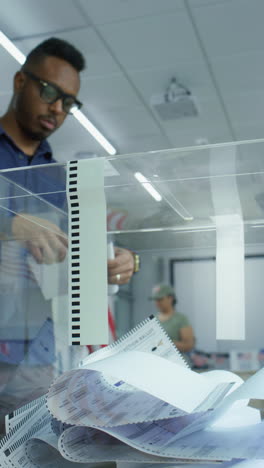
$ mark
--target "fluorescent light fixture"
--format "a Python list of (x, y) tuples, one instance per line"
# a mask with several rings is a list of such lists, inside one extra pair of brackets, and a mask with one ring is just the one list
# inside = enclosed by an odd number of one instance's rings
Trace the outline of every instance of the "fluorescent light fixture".
[(117, 152), (115, 148), (112, 145), (101, 133), (84, 114), (79, 110), (75, 110), (73, 113), (74, 116), (79, 122), (96, 140), (106, 151), (107, 153), (111, 155), (115, 155)]
[(162, 200), (162, 197), (157, 191), (150, 183), (145, 177), (142, 173), (138, 172), (137, 171), (134, 175), (137, 180), (141, 183), (143, 188), (150, 193), (151, 196), (158, 202)]
[[(111, 144), (92, 123), (79, 109), (74, 112), (74, 116), (79, 122), (93, 137), (106, 151), (109, 155), (115, 155), (117, 152), (115, 148)], [(7, 37), (1, 30), (0, 32), (0, 44), (6, 49), (8, 53), (16, 59), (21, 65), (25, 63), (26, 57)]]
[(191, 229), (180, 229), (176, 231), (175, 229), (174, 233), (176, 234), (187, 233), (206, 232), (214, 232), (217, 230), (214, 228), (193, 228)]
[(25, 62), (26, 58), (26, 57), (7, 37), (1, 30), (0, 33), (0, 44), (6, 49), (8, 53), (14, 57), (21, 65)]

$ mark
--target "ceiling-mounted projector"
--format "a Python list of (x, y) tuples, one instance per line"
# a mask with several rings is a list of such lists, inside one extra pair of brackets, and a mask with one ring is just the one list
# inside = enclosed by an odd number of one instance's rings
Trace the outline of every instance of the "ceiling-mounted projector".
[(198, 117), (198, 111), (195, 99), (187, 88), (178, 82), (174, 76), (170, 82), (164, 94), (155, 95), (151, 97), (151, 104), (154, 108), (159, 116), (163, 120), (171, 120), (184, 118), (189, 117)]

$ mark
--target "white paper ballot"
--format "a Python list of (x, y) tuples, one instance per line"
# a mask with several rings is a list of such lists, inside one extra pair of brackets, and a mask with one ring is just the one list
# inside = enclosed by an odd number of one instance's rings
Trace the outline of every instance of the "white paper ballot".
[[(264, 434), (264, 424), (259, 422), (259, 413), (245, 406), (250, 397), (260, 398), (264, 397), (264, 372), (256, 374), (253, 380), (243, 383), (241, 379), (231, 373), (220, 371), (220, 378), (213, 372), (213, 377), (199, 375), (173, 362), (147, 352), (133, 351), (125, 351), (96, 361), (86, 362), (85, 368), (65, 374), (52, 386), (47, 399), (48, 407), (54, 416), (71, 425), (88, 426), (102, 431), (130, 446), (147, 454), (161, 457), (190, 459), (225, 460), (231, 459), (233, 455), (247, 457), (251, 453), (256, 440), (261, 440)], [(264, 447), (260, 443), (254, 450), (259, 457), (264, 455)], [(242, 448), (238, 437), (244, 437), (246, 429), (249, 436)], [(235, 428), (230, 429), (230, 419), (233, 415), (236, 419)], [(251, 425), (244, 428), (240, 421), (246, 418)], [(240, 407), (233, 406), (239, 401)], [(210, 444), (210, 452), (206, 447)], [(220, 424), (216, 425), (218, 419)]]
[(203, 462), (228, 462), (225, 467), (232, 466), (243, 460), (250, 460), (254, 466), (255, 461), (264, 459), (264, 422), (260, 421), (259, 412), (247, 406), (249, 398), (264, 399), (264, 368), (244, 383), (238, 376), (226, 371), (213, 371), (200, 376), (185, 366), (176, 349), (155, 318), (150, 318), (121, 340), (87, 359), (79, 367), (64, 374), (55, 380), (44, 400), (38, 399), (7, 418), (8, 434), (0, 443), (0, 465), (10, 467), (10, 460), (14, 467), (29, 467), (53, 460), (64, 465), (61, 457), (65, 458), (68, 464), (113, 461), (144, 463), (164, 463), (171, 464)]
[[(107, 246), (107, 258), (110, 259), (114, 259), (115, 257), (114, 246), (112, 241), (108, 241)], [(116, 284), (108, 284), (108, 294), (109, 296), (113, 295), (117, 293), (119, 289), (119, 286)]]
[(30, 253), (28, 256), (28, 264), (40, 288), (45, 299), (47, 300), (64, 295), (68, 294), (68, 255), (62, 262), (50, 264), (41, 264), (37, 263), (33, 256)]

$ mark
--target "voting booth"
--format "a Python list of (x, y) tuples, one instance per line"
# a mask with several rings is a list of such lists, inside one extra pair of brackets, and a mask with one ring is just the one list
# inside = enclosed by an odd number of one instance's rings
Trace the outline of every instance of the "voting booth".
[[(72, 440), (89, 440), (90, 448), (95, 447), (99, 436), (95, 429), (102, 425), (109, 438), (101, 442), (112, 449), (111, 437), (126, 442), (132, 435), (117, 428), (111, 432), (110, 427), (141, 423), (141, 431), (147, 430), (147, 422), (156, 418), (155, 406), (164, 419), (188, 416), (183, 425), (204, 429), (210, 412), (243, 381), (236, 377), (204, 381), (191, 372), (164, 333), (149, 317), (153, 312), (153, 305), (148, 299), (153, 284), (160, 282), (170, 283), (175, 289), (179, 310), (186, 314), (193, 326), (198, 348), (206, 352), (233, 353), (234, 370), (243, 370), (243, 354), (252, 353), (251, 371), (261, 371), (254, 385), (246, 387), (244, 400), (264, 398), (257, 390), (261, 377), (264, 320), (262, 308), (262, 281), (264, 270), (264, 141), (251, 141), (82, 160), (67, 163), (0, 171), (0, 291), (1, 301), (0, 354), (0, 401), (2, 433), (8, 432), (0, 447), (3, 460), (14, 463), (22, 456), (33, 463), (42, 463), (50, 457), (59, 462), (65, 450), (68, 454), (64, 466), (98, 460), (96, 449), (89, 459), (88, 452), (71, 455)], [(157, 353), (157, 359), (168, 359), (167, 365), (156, 369), (167, 369), (169, 379), (172, 364), (178, 366), (182, 381), (197, 385), (199, 398), (180, 401), (165, 392), (165, 387), (153, 391), (146, 385), (137, 384), (139, 362), (148, 369)], [(107, 260), (114, 252), (106, 245), (112, 243), (139, 253), (142, 268), (134, 276), (129, 286), (113, 293), (107, 284)], [(191, 453), (182, 447), (165, 453), (155, 446), (152, 450), (140, 441), (124, 451), (123, 445), (109, 458), (105, 452), (99, 461), (161, 462), (164, 456), (172, 460), (194, 458), (196, 440)], [(126, 331), (143, 323), (119, 343), (99, 351), (98, 358), (87, 357), (91, 348), (109, 344), (108, 316), (110, 307), (116, 313), (117, 331)], [(108, 414), (112, 401), (90, 419), (90, 408), (100, 403), (94, 401), (107, 388), (110, 393), (120, 391), (120, 413)], [(221, 446), (211, 452), (201, 451), (195, 458), (222, 461), (247, 457), (250, 450), (240, 455), (238, 444), (236, 456), (221, 454)], [(147, 413), (146, 418), (139, 421), (139, 416), (128, 417), (121, 403), (122, 395), (136, 408), (138, 393), (142, 407)], [(259, 427), (248, 437), (249, 443), (263, 436), (259, 417), (249, 409), (246, 418)], [(95, 428), (93, 432), (63, 432), (73, 426), (84, 427), (86, 423)], [(98, 374), (107, 374), (108, 361), (114, 375), (113, 380), (108, 376), (98, 383)], [(121, 351), (147, 354), (146, 363), (136, 355), (119, 355)], [(126, 369), (126, 359), (130, 360), (132, 372), (123, 375), (118, 369)], [(39, 436), (43, 450), (37, 450), (33, 439)], [(93, 393), (91, 399), (86, 390), (87, 384)], [(143, 450), (141, 458), (136, 456), (136, 450)], [(79, 377), (72, 369), (82, 369)], [(177, 398), (186, 393), (183, 386)], [(159, 384), (157, 373), (153, 387)], [(264, 458), (258, 449), (256, 458)], [(137, 395), (131, 390), (138, 385)], [(60, 437), (61, 453), (57, 450)], [(202, 412), (202, 421), (197, 419)]]

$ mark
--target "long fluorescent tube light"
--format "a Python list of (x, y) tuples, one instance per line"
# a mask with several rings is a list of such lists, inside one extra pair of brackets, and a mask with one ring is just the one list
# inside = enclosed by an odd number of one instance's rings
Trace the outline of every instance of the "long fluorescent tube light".
[(73, 114), (74, 116), (79, 122), (94, 138), (107, 152), (107, 153), (111, 155), (115, 155), (117, 152), (115, 148), (113, 146), (101, 133), (92, 123), (80, 110), (76, 110)]
[(25, 62), (26, 58), (26, 56), (8, 39), (6, 35), (5, 36), (1, 30), (0, 33), (0, 44), (6, 49), (8, 53), (14, 57), (21, 65)]
[[(114, 155), (118, 152), (113, 146), (101, 133), (92, 123), (79, 109), (74, 112), (74, 116), (79, 122), (93, 137), (106, 151), (109, 155)], [(0, 32), (0, 43), (14, 59), (22, 65), (25, 61), (26, 57), (8, 38), (1, 30)]]
[(150, 183), (145, 177), (144, 175), (139, 172), (135, 172), (137, 173), (134, 173), (135, 178), (141, 183), (143, 188), (147, 191), (148, 191), (151, 196), (158, 202), (162, 200), (162, 197), (157, 191)]

